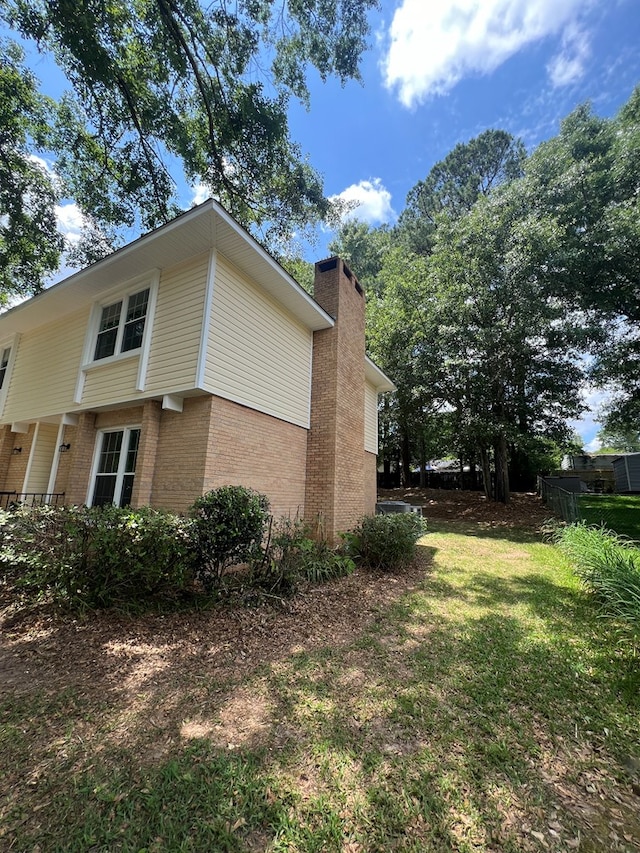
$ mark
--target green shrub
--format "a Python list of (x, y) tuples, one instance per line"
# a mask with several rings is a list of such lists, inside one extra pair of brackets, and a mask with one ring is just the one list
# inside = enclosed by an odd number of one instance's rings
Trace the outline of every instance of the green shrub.
[(555, 540), (572, 564), (575, 572), (587, 590), (597, 597), (605, 614), (622, 619), (640, 627), (640, 550), (635, 542), (630, 541), (611, 531), (601, 528), (590, 527), (581, 522), (559, 529), (555, 535)]
[(361, 560), (363, 564), (372, 569), (387, 571), (393, 571), (409, 563), (415, 557), (417, 540), (426, 532), (426, 521), (416, 513), (397, 513), (371, 516), (364, 516), (354, 530), (344, 535), (348, 555)]
[(355, 566), (352, 559), (339, 551), (330, 547), (325, 541), (316, 541), (309, 536), (309, 528), (303, 520), (284, 517), (277, 521), (271, 521), (267, 538), (260, 559), (255, 561), (252, 566), (251, 579), (253, 585), (272, 593), (285, 594), (293, 593), (301, 581), (305, 580), (313, 583), (320, 583), (349, 574), (354, 570)]
[(193, 537), (195, 557), (195, 574), (208, 590), (219, 583), (226, 569), (234, 565), (254, 560), (263, 538), (269, 516), (269, 505), (267, 497), (243, 486), (224, 486), (207, 493), (195, 501), (190, 510), (193, 521)]
[(155, 595), (173, 593), (183, 588), (189, 576), (192, 548), (189, 532), (190, 522), (177, 516), (144, 507), (136, 510), (111, 506), (91, 508), (43, 506), (17, 510), (1, 521), (3, 532), (0, 559), (18, 584), (28, 589), (53, 592), (54, 596), (75, 605), (102, 607), (117, 603), (129, 603), (143, 600)]

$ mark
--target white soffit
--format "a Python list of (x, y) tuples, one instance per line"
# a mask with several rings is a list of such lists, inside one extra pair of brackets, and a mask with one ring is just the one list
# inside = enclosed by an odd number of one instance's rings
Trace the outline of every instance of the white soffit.
[(209, 200), (184, 213), (165, 225), (141, 237), (94, 264), (74, 274), (37, 295), (0, 315), (0, 336), (3, 329), (11, 329), (12, 333), (28, 331), (94, 302), (102, 293), (156, 269), (166, 269), (215, 248), (251, 279), (259, 284), (292, 314), (311, 330), (330, 328), (335, 322), (274, 259), (215, 201)]

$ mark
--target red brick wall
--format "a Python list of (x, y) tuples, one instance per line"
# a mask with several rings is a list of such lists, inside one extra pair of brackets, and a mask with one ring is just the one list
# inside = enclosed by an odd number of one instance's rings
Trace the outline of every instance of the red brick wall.
[(304, 515), (307, 441), (307, 430), (257, 411), (218, 397), (213, 397), (211, 415), (207, 463), (205, 475), (204, 491), (223, 485), (236, 484), (247, 486), (267, 495), (270, 501), (271, 511), (274, 517)]
[(365, 469), (364, 434), (365, 340), (364, 336), (365, 314), (364, 294), (357, 281), (339, 258), (317, 264), (314, 291), (316, 301), (337, 320), (333, 329), (314, 332), (311, 419), (307, 459), (306, 518), (328, 541), (335, 541), (338, 533), (352, 527), (367, 509), (366, 491), (372, 488), (365, 483), (371, 472)]
[[(65, 491), (65, 504), (70, 505), (81, 505), (86, 502), (96, 439), (95, 414), (90, 412), (84, 412), (79, 415), (79, 419), (70, 451), (66, 454), (65, 465), (68, 465), (67, 487)], [(67, 440), (71, 442), (70, 436)]]
[(162, 409), (160, 420), (151, 501), (153, 506), (179, 512), (185, 512), (196, 498), (203, 494), (212, 399), (209, 395), (185, 399), (182, 413)]
[(134, 482), (131, 501), (133, 508), (151, 504), (153, 484), (157, 458), (157, 449), (162, 411), (160, 401), (154, 400), (149, 400), (144, 403), (141, 424), (140, 439), (138, 449)]

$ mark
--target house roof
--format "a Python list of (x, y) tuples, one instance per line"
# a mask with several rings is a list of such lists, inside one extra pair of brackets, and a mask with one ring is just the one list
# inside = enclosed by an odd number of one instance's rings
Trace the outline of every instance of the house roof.
[(334, 321), (261, 245), (214, 200), (210, 199), (179, 216), (170, 222), (139, 238), (86, 268), (77, 272), (34, 297), (14, 307), (0, 316), (0, 326), (10, 323), (12, 332), (28, 331), (93, 301), (104, 291), (119, 283), (128, 281), (155, 269), (165, 268), (215, 248), (250, 278), (261, 283), (264, 289), (312, 331), (333, 327)]
[(367, 381), (374, 385), (379, 393), (384, 392), (388, 392), (397, 390), (395, 385), (369, 357), (365, 357), (365, 377)]

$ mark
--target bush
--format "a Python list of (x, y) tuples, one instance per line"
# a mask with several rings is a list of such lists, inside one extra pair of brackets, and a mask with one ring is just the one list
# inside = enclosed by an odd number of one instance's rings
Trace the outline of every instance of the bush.
[(355, 565), (352, 559), (338, 550), (330, 548), (326, 541), (315, 541), (309, 535), (309, 527), (301, 520), (284, 517), (276, 522), (270, 521), (267, 539), (259, 560), (253, 561), (251, 579), (253, 585), (273, 593), (290, 594), (294, 592), (301, 581), (305, 580), (313, 583), (320, 583), (349, 574), (354, 570)]
[(349, 555), (360, 560), (369, 568), (386, 571), (393, 571), (407, 564), (415, 557), (417, 540), (426, 532), (426, 523), (422, 516), (415, 513), (398, 513), (363, 517), (355, 529), (344, 536)]
[(637, 544), (603, 528), (590, 527), (581, 522), (559, 529), (555, 535), (555, 541), (573, 565), (574, 571), (588, 591), (598, 598), (605, 614), (627, 621), (640, 628), (640, 551)]
[(135, 510), (109, 506), (91, 508), (43, 506), (17, 510), (0, 519), (3, 532), (0, 559), (17, 584), (32, 590), (52, 592), (55, 597), (76, 605), (95, 607), (139, 601), (161, 593), (174, 593), (184, 587), (189, 575), (192, 549), (187, 520), (145, 507)]
[(262, 542), (268, 519), (269, 503), (267, 497), (243, 486), (224, 486), (207, 493), (195, 501), (190, 510), (193, 521), (193, 537), (195, 556), (195, 574), (208, 591), (219, 583), (226, 569), (234, 565), (254, 560)]

